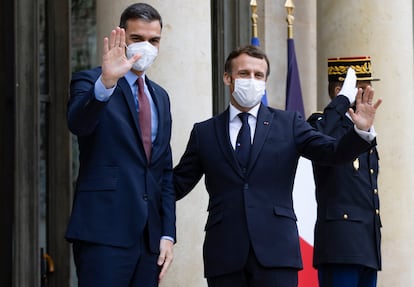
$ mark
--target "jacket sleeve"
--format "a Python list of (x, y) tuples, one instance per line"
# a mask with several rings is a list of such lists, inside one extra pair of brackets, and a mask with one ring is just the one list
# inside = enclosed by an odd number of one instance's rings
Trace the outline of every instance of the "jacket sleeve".
[(83, 71), (73, 74), (70, 86), (70, 97), (67, 110), (68, 128), (74, 134), (79, 136), (91, 134), (99, 122), (99, 115), (106, 106), (108, 102), (101, 102), (95, 99), (94, 89), (95, 83), (101, 73), (99, 68), (93, 70)]
[(337, 138), (321, 133), (321, 132), (311, 128), (305, 121), (301, 120), (300, 116), (296, 115), (294, 121), (294, 125), (293, 125), (295, 141), (300, 154), (318, 164), (327, 165), (336, 165), (348, 162), (352, 160), (360, 154), (368, 150), (374, 143), (369, 143), (362, 138), (355, 132), (354, 128), (348, 128), (346, 132), (341, 136)]
[(182, 198), (188, 194), (200, 180), (203, 174), (203, 171), (201, 163), (198, 152), (197, 124), (193, 128), (186, 149), (178, 164), (174, 169), (174, 184), (177, 201)]
[(315, 128), (319, 131), (327, 135), (329, 135), (335, 138), (338, 138), (345, 134), (353, 125), (351, 120), (346, 116), (349, 106), (349, 100), (345, 96), (339, 95), (332, 100), (329, 105), (325, 108), (323, 113), (314, 114), (308, 118), (308, 122)]

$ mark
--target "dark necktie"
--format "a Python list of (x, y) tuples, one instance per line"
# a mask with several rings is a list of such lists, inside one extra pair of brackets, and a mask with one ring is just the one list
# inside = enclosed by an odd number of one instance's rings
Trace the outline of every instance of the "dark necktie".
[(251, 138), (250, 125), (249, 127), (248, 121), (249, 113), (239, 113), (238, 115), (242, 122), (242, 125), (237, 137), (236, 146), (236, 154), (240, 164), (243, 168), (247, 167), (248, 161), (249, 161), (251, 145)]
[(139, 120), (139, 124), (141, 131), (141, 135), (143, 144), (148, 162), (150, 161), (152, 142), (151, 135), (151, 110), (149, 101), (144, 91), (144, 82), (142, 77), (139, 77), (137, 81), (138, 86)]

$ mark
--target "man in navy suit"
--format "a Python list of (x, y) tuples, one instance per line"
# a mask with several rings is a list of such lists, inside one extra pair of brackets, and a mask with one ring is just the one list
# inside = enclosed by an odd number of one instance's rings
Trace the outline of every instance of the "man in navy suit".
[(283, 111), (264, 106), (260, 102), (265, 90), (265, 83), (269, 74), (269, 62), (267, 57), (258, 47), (248, 46), (236, 49), (230, 53), (225, 64), (224, 83), (229, 86), (231, 96), (229, 108), (222, 113), (208, 120), (194, 125), (186, 150), (179, 163), (174, 169), (174, 183), (178, 200), (187, 195), (204, 175), (206, 189), (209, 194), (208, 217), (205, 227), (205, 238), (203, 250), (205, 276), (210, 287), (297, 287), (298, 278), (297, 273), (302, 267), (296, 218), (293, 208), (292, 191), (298, 159), (301, 155), (323, 164), (331, 165), (347, 162), (358, 154), (369, 149), (375, 142), (369, 131), (381, 100), (372, 105), (374, 91), (368, 88), (365, 92), (366, 97), (362, 98), (359, 90), (357, 97), (357, 110), (349, 112), (355, 124), (355, 128), (350, 130), (340, 141), (324, 135), (314, 129), (296, 112)]
[[(363, 153), (344, 164), (336, 167), (313, 164), (316, 192), (316, 197), (318, 205), (317, 220), (315, 227), (314, 254), (314, 265), (318, 270), (319, 283), (320, 287), (375, 287), (377, 282), (377, 273), (381, 268), (381, 223), (379, 209), (378, 174), (379, 170), (377, 149), (373, 147), (368, 151)], [(349, 94), (343, 90), (352, 89), (356, 86), (364, 90), (371, 85), (371, 81), (378, 80), (372, 77), (371, 59), (368, 55), (363, 57), (354, 57), (332, 58), (328, 59), (328, 76), (329, 84), (328, 88), (331, 101), (322, 113), (315, 113), (308, 119), (309, 123), (323, 133), (338, 138), (353, 128), (354, 124), (348, 114), (348, 108), (354, 104), (353, 93)], [(346, 72), (349, 67), (355, 70), (355, 76), (351, 82), (348, 76), (344, 82)]]
[(73, 244), (74, 259), (77, 270), (79, 286), (138, 287), (148, 287), (157, 286), (167, 270), (173, 258), (173, 245), (175, 238), (175, 196), (172, 180), (172, 157), (170, 145), (171, 129), (171, 120), (169, 96), (164, 89), (146, 77), (145, 71), (156, 57), (160, 43), (162, 26), (161, 15), (148, 4), (138, 3), (128, 6), (121, 15), (120, 26), (113, 30), (109, 38), (105, 38), (101, 67), (86, 71), (75, 73), (72, 78), (70, 91), (71, 95), (68, 107), (68, 126), (72, 133), (77, 135), (80, 153), (79, 157), (80, 165), (71, 217), (65, 237)]

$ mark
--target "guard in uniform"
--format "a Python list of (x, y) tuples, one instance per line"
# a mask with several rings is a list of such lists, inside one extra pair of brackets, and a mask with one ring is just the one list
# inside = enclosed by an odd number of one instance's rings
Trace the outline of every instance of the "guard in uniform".
[[(379, 203), (379, 194), (377, 182), (379, 170), (379, 156), (376, 148), (372, 147), (369, 151), (359, 156), (350, 162), (341, 166), (324, 166), (313, 164), (317, 205), (317, 219), (315, 227), (313, 266), (318, 269), (319, 287), (375, 287), (377, 283), (377, 271), (381, 269), (381, 235), (380, 231), (381, 225)], [(322, 113), (315, 113), (309, 117), (308, 122), (319, 131), (336, 138), (340, 137), (355, 125), (347, 113), (348, 109), (354, 105), (352, 97), (342, 96), (341, 91), (348, 68), (353, 68), (356, 76), (356, 87), (364, 89), (375, 80), (372, 76), (371, 60), (369, 56), (361, 57), (333, 58), (328, 59), (329, 94), (331, 101)]]

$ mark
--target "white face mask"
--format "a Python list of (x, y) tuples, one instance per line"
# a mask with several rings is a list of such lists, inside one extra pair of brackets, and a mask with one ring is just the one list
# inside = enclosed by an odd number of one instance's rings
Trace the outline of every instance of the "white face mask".
[(234, 90), (232, 94), (237, 103), (242, 107), (249, 108), (253, 107), (258, 104), (261, 100), (265, 92), (265, 81), (253, 79), (235, 79), (235, 86)]
[(158, 52), (158, 49), (152, 45), (147, 41), (142, 41), (144, 42), (139, 42), (131, 44), (127, 47), (126, 53), (128, 60), (136, 54), (140, 54), (141, 58), (133, 64), (133, 69), (137, 71), (144, 71), (149, 68), (157, 56)]

